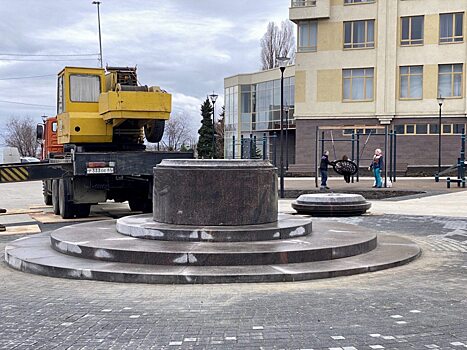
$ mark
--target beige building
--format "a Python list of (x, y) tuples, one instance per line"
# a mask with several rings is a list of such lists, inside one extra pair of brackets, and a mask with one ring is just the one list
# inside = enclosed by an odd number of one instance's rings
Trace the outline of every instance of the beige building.
[[(292, 0), (289, 12), (290, 20), (297, 24), (297, 50), (295, 68), (294, 122), (296, 126), (295, 143), (295, 164), (289, 167), (292, 172), (310, 172), (314, 170), (316, 126), (333, 126), (346, 128), (328, 136), (344, 139), (353, 131), (376, 133), (374, 126), (386, 125), (398, 133), (398, 169), (413, 165), (436, 165), (438, 160), (438, 96), (445, 98), (442, 108), (443, 165), (453, 164), (459, 155), (460, 145), (460, 135), (466, 126), (467, 107), (465, 74), (467, 59), (467, 45), (465, 41), (467, 0)], [(360, 158), (369, 158), (374, 148), (382, 146), (383, 138), (364, 136), (369, 140), (367, 148)], [(348, 143), (343, 142), (338, 144), (327, 143), (325, 147), (335, 149), (337, 157), (350, 152)]]

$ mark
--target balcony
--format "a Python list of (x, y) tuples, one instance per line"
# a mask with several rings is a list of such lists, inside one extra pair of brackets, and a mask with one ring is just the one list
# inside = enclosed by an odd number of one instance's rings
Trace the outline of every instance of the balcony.
[(289, 19), (292, 21), (297, 22), (301, 20), (305, 20), (320, 19), (330, 18), (330, 10), (331, 6), (330, 4), (330, 0), (291, 0), (291, 6), (289, 9)]

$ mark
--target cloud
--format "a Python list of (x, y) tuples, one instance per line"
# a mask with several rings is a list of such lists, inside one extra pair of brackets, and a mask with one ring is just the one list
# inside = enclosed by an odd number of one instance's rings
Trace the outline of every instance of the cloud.
[[(289, 0), (248, 1), (244, 0), (231, 1), (205, 0), (188, 1), (184, 0), (158, 1), (128, 0), (103, 0), (101, 6), (101, 16), (104, 62), (110, 65), (138, 66), (138, 77), (142, 84), (157, 85), (173, 94), (173, 112), (187, 114), (198, 124), (200, 119), (200, 105), (207, 95), (215, 91), (220, 96), (215, 109), (219, 111), (223, 103), (223, 78), (235, 74), (259, 70), (260, 40), (269, 21), (280, 22), (288, 17)], [(98, 45), (96, 8), (90, 1), (44, 0), (24, 0), (15, 2), (0, 0), (0, 35), (2, 42), (1, 53), (48, 54), (69, 54), (98, 53)], [(41, 79), (15, 80), (0, 81), (0, 100), (47, 105), (55, 105), (56, 78), (50, 77)], [(36, 62), (1, 61), (11, 56), (0, 56), (0, 78), (10, 77), (57, 74), (64, 65), (83, 66), (97, 66), (97, 57), (80, 61), (74, 56), (67, 61), (56, 61), (62, 57), (25, 57)], [(29, 106), (0, 103), (0, 126), (11, 115), (29, 115), (54, 114), (54, 108), (37, 108)]]

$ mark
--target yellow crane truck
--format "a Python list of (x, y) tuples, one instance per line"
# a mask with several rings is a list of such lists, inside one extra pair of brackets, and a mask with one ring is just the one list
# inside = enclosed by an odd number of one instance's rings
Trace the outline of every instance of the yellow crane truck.
[(11, 182), (43, 180), (44, 203), (53, 205), (53, 212), (65, 218), (89, 216), (91, 205), (113, 199), (117, 202), (128, 201), (131, 209), (136, 211), (151, 212), (152, 206), (153, 167), (164, 159), (171, 158), (193, 158), (193, 152), (158, 152), (146, 150), (145, 140), (150, 143), (160, 142), (163, 136), (165, 121), (169, 119), (171, 111), (171, 95), (156, 86), (140, 86), (137, 79), (136, 68), (126, 67), (88, 68), (78, 67), (66, 67), (58, 74), (57, 93), (57, 116), (45, 117), (43, 123), (37, 126), (37, 136), (42, 148), (42, 159), (41, 163), (9, 164), (0, 166), (0, 182)]

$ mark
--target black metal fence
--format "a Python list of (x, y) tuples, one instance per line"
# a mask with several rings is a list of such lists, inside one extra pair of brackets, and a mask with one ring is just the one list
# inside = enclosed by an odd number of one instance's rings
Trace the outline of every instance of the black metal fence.
[(266, 133), (259, 137), (256, 135), (251, 134), (247, 137), (243, 136), (239, 139), (234, 136), (231, 141), (232, 153), (231, 159), (258, 159), (269, 160), (272, 164), (276, 166), (277, 160), (278, 143), (279, 139), (276, 133), (270, 135)]

